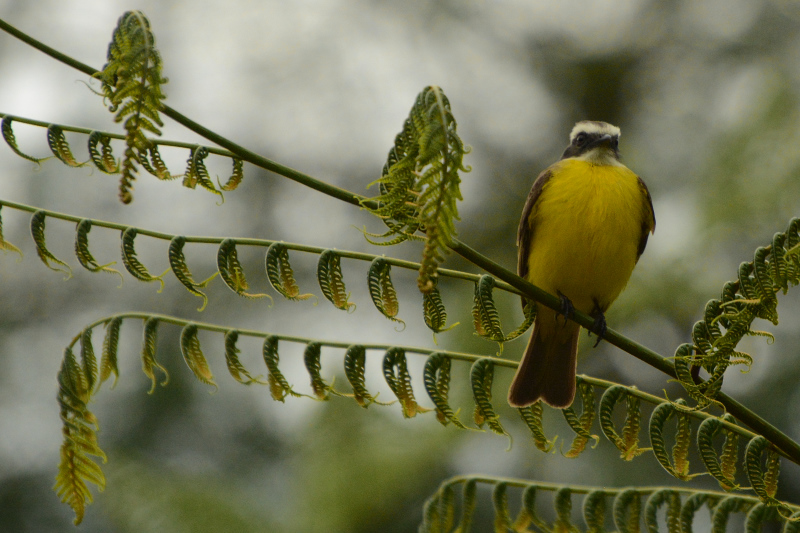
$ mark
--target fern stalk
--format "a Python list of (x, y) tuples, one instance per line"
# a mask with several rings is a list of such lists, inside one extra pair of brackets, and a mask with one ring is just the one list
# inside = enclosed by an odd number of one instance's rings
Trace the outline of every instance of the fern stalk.
[[(208, 129), (165, 104), (160, 112), (212, 142), (229, 150), (245, 161), (293, 180), (308, 187), (355, 206), (377, 208), (376, 204), (370, 202), (363, 196), (315, 179), (311, 176), (277, 163), (261, 156)], [(525, 295), (557, 311), (560, 305), (558, 298), (538, 288), (495, 263), (453, 237), (449, 245), (452, 250), (474, 264), (506, 282)], [(787, 457), (800, 465), (800, 445), (792, 440), (777, 428), (739, 402), (721, 392), (716, 398), (730, 413), (778, 446)], [(653, 351), (621, 335), (609, 328), (604, 336), (607, 341), (671, 377), (676, 377), (674, 366), (671, 362)], [(0, 19), (0, 29), (55, 59), (92, 77), (100, 71), (85, 64), (42, 43)], [(574, 320), (583, 327), (592, 328), (594, 319), (576, 310)], [(79, 217), (73, 217), (75, 222), (79, 221)]]
[[(499, 265), (457, 239), (453, 239), (451, 246), (452, 250), (467, 260), (506, 282), (527, 296), (558, 312), (561, 305), (559, 298), (548, 293)], [(757, 433), (763, 435), (782, 451), (784, 455), (800, 465), (800, 444), (794, 441), (776, 427), (736, 400), (721, 392), (715, 397), (726, 409), (730, 413)], [(650, 349), (629, 339), (608, 327), (603, 339), (673, 378), (677, 378), (674, 363)], [(575, 310), (572, 320), (590, 331), (594, 326), (594, 319), (585, 313)]]

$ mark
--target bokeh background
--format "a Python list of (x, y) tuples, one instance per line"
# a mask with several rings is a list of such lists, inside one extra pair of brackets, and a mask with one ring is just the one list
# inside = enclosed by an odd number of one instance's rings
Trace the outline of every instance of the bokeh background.
[[(608, 315), (609, 325), (666, 356), (687, 339), (705, 304), (753, 253), (800, 212), (800, 3), (788, 0), (578, 1), (244, 1), (211, 2), (0, 0), (0, 17), (46, 43), (99, 69), (117, 19), (126, 9), (142, 9), (150, 19), (165, 65), (167, 103), (196, 121), (276, 161), (358, 193), (379, 176), (385, 157), (420, 89), (439, 84), (449, 96), (473, 172), (463, 175), (460, 238), (513, 270), (517, 220), (533, 178), (560, 155), (572, 125), (579, 119), (606, 120), (621, 127), (623, 160), (646, 180), (652, 194), (659, 226), (626, 291)], [(539, 451), (503, 399), (512, 373), (498, 370), (494, 395), (514, 445), (502, 436), (441, 427), (431, 413), (405, 421), (398, 406), (362, 408), (346, 397), (324, 402), (293, 398), (274, 403), (266, 387), (238, 385), (225, 372), (221, 335), (201, 334), (200, 340), (221, 388), (214, 395), (191, 375), (178, 352), (178, 328), (161, 325), (158, 359), (170, 371), (170, 383), (148, 396), (149, 382), (140, 371), (140, 324), (123, 324), (118, 385), (103, 388), (92, 407), (100, 421), (100, 444), (108, 454), (107, 488), (88, 509), (82, 532), (208, 531), (403, 532), (416, 530), (424, 501), (448, 475), (475, 473), (604, 486), (677, 484), (648, 453), (624, 464), (608, 441), (572, 460)], [(366, 264), (344, 261), (344, 275), (358, 309), (348, 316), (324, 302), (245, 301), (214, 280), (207, 310), (170, 275), (163, 294), (154, 285), (82, 270), (73, 256), (73, 225), (49, 219), (46, 238), (53, 253), (72, 264), (74, 277), (66, 281), (39, 262), (28, 231), (29, 215), (5, 208), (3, 234), (26, 253), (21, 263), (13, 253), (0, 256), (0, 531), (72, 531), (72, 513), (52, 492), (61, 436), (55, 381), (64, 347), (87, 323), (119, 311), (150, 311), (237, 327), (332, 340), (435, 346), (423, 323), (413, 272), (394, 271), (406, 330), (400, 331), (373, 308), (366, 293)], [(0, 145), (0, 199), (177, 234), (269, 238), (415, 259), (418, 245), (376, 248), (364, 241), (360, 228), (380, 231), (380, 223), (361, 211), (277, 176), (246, 165), (244, 183), (219, 206), (215, 196), (141, 175), (130, 206), (117, 203), (117, 178), (48, 161), (39, 166), (21, 159)], [(51, 122), (119, 132), (85, 76), (0, 33), (0, 111)], [(756, 324), (775, 333), (775, 343), (747, 339), (741, 347), (756, 359), (750, 373), (729, 372), (724, 389), (798, 439), (800, 309), (796, 292), (780, 297), (781, 325)], [(676, 397), (680, 393), (665, 377), (606, 343), (593, 350), (584, 338), (578, 371)], [(455, 282), (441, 285), (450, 320), (462, 324), (436, 339), (443, 348), (493, 355), (497, 347), (471, 334), (471, 285)], [(281, 344), (281, 362), (288, 379), (302, 392), (310, 391), (302, 367), (302, 345)], [(91, 249), (99, 262), (119, 261), (118, 233), (97, 228), (90, 235)], [(270, 291), (263, 268), (263, 251), (238, 248), (253, 290)], [(167, 268), (166, 242), (137, 239), (138, 255), (154, 274)], [(185, 251), (196, 280), (214, 272), (216, 247), (192, 245)], [(14, 131), (23, 151), (48, 156), (44, 130), (17, 124)], [(316, 256), (296, 253), (291, 257), (302, 289), (319, 294), (314, 279)], [(453, 367), (453, 403), (468, 420), (467, 365)], [(323, 374), (346, 391), (341, 349), (323, 351)], [(392, 397), (380, 374), (380, 353), (368, 354), (367, 382), (384, 400)], [(258, 343), (241, 339), (242, 360), (254, 374), (265, 373)], [(786, 465), (779, 496), (800, 503), (798, 468)], [(521, 320), (517, 299), (497, 294), (506, 332)], [(161, 150), (173, 173), (183, 172), (186, 150)], [(569, 433), (555, 412), (547, 412), (547, 430), (569, 443)], [(164, 137), (200, 143), (199, 137), (167, 121)], [(420, 373), (423, 360), (410, 360), (417, 397), (427, 406)], [(489, 526), (488, 493), (482, 493), (476, 531)], [(86, 158), (84, 137), (68, 135), (77, 156)], [(518, 358), (525, 339), (506, 345), (503, 356)], [(211, 172), (227, 177), (228, 165), (211, 157)], [(475, 272), (475, 268), (454, 257), (447, 265)], [(717, 487), (701, 477), (694, 486)]]

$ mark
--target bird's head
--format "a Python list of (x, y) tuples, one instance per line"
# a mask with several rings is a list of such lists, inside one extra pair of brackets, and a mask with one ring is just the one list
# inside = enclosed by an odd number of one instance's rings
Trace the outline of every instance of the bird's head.
[(618, 145), (621, 129), (606, 122), (594, 121), (581, 121), (576, 124), (570, 134), (570, 144), (564, 152), (561, 159), (573, 158), (586, 160), (598, 164), (614, 165), (619, 163), (619, 155)]

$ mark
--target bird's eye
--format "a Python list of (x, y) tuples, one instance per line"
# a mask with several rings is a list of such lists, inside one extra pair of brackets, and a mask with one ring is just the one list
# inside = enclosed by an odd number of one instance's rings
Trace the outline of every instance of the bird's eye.
[(586, 133), (581, 132), (577, 134), (574, 140), (575, 145), (580, 145), (584, 144), (588, 137)]

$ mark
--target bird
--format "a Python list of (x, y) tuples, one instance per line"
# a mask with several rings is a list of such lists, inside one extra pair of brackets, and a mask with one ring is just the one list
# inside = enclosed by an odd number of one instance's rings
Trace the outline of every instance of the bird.
[[(620, 129), (606, 122), (585, 120), (577, 123), (570, 133), (568, 146), (559, 160), (540, 173), (533, 184), (523, 210), (517, 233), (518, 258), (517, 275), (561, 299), (561, 308), (558, 312), (539, 304), (531, 336), (509, 390), (508, 401), (511, 406), (521, 408), (541, 401), (555, 408), (564, 409), (573, 403), (576, 387), (577, 345), (581, 326), (568, 319), (576, 309), (592, 316), (598, 345), (606, 331), (605, 313), (625, 287), (656, 225), (651, 195), (643, 180), (621, 162), (619, 148)], [(523, 307), (529, 302), (523, 296)]]

